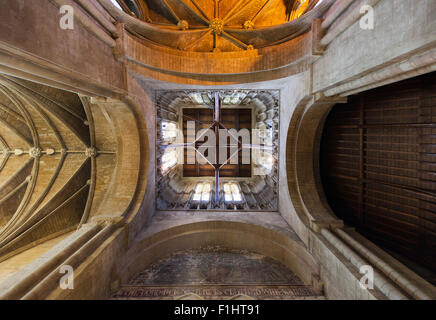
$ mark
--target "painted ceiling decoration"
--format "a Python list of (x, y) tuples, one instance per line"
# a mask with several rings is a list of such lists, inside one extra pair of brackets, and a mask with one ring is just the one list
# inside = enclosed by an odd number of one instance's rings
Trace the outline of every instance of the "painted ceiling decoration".
[(107, 9), (116, 20), (126, 24), (129, 31), (152, 42), (179, 50), (203, 52), (225, 52), (257, 49), (285, 42), (290, 40), (306, 32), (311, 28), (312, 20), (322, 16), (332, 4), (334, 0), (209, 0), (117, 0), (119, 5), (124, 11), (116, 7), (111, 0), (98, 0)]

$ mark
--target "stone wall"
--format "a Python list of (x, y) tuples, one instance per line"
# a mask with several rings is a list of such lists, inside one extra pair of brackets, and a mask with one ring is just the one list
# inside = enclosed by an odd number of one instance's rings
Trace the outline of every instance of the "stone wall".
[[(431, 0), (412, 1), (402, 0), (382, 0), (374, 8), (374, 30), (364, 30), (360, 28), (360, 17), (340, 34), (328, 45), (320, 59), (313, 64), (313, 92), (321, 92), (356, 79), (394, 63), (406, 60), (412, 56), (435, 47), (436, 43), (436, 22), (434, 18), (436, 14), (436, 3)], [(357, 5), (353, 11), (357, 11), (361, 8)], [(362, 5), (365, 3), (360, 1)]]

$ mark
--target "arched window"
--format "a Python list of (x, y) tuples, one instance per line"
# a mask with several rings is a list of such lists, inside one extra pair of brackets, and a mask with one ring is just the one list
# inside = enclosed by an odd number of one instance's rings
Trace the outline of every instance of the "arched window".
[(166, 149), (162, 157), (162, 172), (164, 173), (166, 172), (177, 164), (178, 154), (177, 156), (177, 151), (174, 149)]
[(193, 198), (193, 201), (198, 201), (209, 202), (210, 199), (210, 195), (211, 187), (210, 183), (200, 183), (196, 185), (196, 186)]
[(242, 198), (239, 186), (237, 183), (231, 182), (229, 183), (225, 183), (223, 186), (224, 196), (224, 200), (227, 202), (241, 202), (242, 200)]

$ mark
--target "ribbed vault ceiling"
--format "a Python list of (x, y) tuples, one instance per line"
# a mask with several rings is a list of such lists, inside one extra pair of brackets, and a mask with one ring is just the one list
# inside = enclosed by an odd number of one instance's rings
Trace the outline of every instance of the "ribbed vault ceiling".
[(7, 77), (0, 77), (0, 148), (1, 152), (0, 163), (0, 241), (1, 253), (13, 250), (32, 241), (72, 227), (79, 223), (85, 210), (91, 174), (91, 161), (92, 145), (87, 115), (77, 95), (69, 93), (60, 94), (58, 90)]

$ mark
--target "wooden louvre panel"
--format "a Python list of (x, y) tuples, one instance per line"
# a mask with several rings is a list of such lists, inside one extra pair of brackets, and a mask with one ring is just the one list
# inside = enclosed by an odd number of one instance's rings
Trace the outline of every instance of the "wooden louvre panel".
[(369, 91), (349, 98), (348, 104), (339, 104), (334, 107), (326, 120), (321, 143), (321, 174), (325, 192), (331, 207), (336, 214), (377, 244), (394, 251), (436, 271), (436, 78), (436, 73), (426, 75)]
[[(231, 109), (223, 108), (221, 111), (221, 122), (226, 128), (239, 130), (245, 128), (251, 132), (251, 109)], [(195, 130), (196, 128), (196, 135), (199, 129), (208, 128), (213, 124), (213, 112), (211, 109), (201, 108), (185, 108), (183, 111), (183, 130), (185, 142), (187, 144), (187, 121), (196, 121)], [(215, 176), (215, 170), (210, 164), (199, 164), (196, 159), (194, 164), (187, 164), (188, 151), (185, 148), (184, 155), (185, 163), (183, 166), (183, 176), (188, 177)], [(220, 177), (251, 177), (251, 164), (242, 164), (242, 150), (238, 155), (238, 164), (227, 164), (222, 167), (220, 171)], [(204, 139), (199, 139), (202, 140), (197, 143), (197, 147), (204, 143)], [(230, 145), (227, 152), (228, 158), (230, 155)]]

